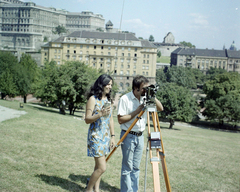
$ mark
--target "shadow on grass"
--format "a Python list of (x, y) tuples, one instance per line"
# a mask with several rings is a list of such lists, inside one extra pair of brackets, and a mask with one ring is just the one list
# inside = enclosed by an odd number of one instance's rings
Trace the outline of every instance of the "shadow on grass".
[[(37, 103), (31, 103), (31, 105), (33, 108), (48, 112), (54, 113), (61, 114), (59, 108), (48, 107), (43, 104)], [(76, 111), (73, 113), (75, 114), (70, 116), (73, 116), (82, 118), (84, 116), (85, 112), (81, 111)], [(65, 109), (66, 115), (70, 115), (69, 113), (69, 110), (67, 109)]]
[[(107, 183), (103, 181), (101, 181), (100, 186), (101, 189), (105, 191), (117, 192), (121, 191), (119, 189), (113, 186), (112, 186)], [(85, 176), (81, 175), (70, 174), (69, 176), (69, 180), (70, 179), (75, 182), (82, 181), (80, 182), (85, 183), (87, 182), (87, 178), (89, 178), (89, 176)]]
[[(48, 184), (51, 185), (55, 186), (59, 186), (63, 189), (73, 192), (81, 192), (85, 190), (85, 189), (76, 183), (56, 176), (51, 176), (43, 174), (39, 174), (41, 175), (36, 175), (36, 177), (39, 177), (43, 181)], [(84, 178), (82, 179), (87, 181), (87, 176), (82, 176), (80, 177)]]
[[(174, 127), (170, 129), (169, 126), (162, 126), (160, 122), (160, 129), (166, 129), (174, 131), (180, 131), (182, 129), (174, 128)], [(150, 124), (150, 127), (153, 128), (153, 124)]]

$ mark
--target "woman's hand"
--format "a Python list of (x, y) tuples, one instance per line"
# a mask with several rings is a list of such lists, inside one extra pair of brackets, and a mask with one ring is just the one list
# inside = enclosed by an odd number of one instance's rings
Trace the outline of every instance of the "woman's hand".
[(114, 148), (115, 144), (115, 136), (111, 136), (110, 146), (110, 150), (112, 150)]
[(105, 108), (102, 108), (101, 112), (102, 114), (102, 116), (108, 116), (109, 115), (111, 111), (111, 107), (109, 106)]

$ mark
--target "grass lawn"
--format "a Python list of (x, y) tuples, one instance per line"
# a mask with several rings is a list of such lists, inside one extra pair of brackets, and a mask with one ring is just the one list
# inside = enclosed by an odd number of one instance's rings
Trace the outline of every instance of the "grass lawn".
[(171, 58), (168, 56), (163, 56), (159, 57), (161, 58), (157, 57), (157, 63), (168, 63), (169, 65)]
[[(25, 104), (23, 108), (19, 109), (19, 102), (0, 100), (0, 105), (14, 109), (27, 111), (27, 114), (21, 116), (21, 117), (0, 122), (0, 191), (15, 192), (15, 191), (28, 192), (42, 192), (69, 191), (73, 192), (84, 191), (87, 178), (91, 175), (94, 167), (94, 163), (93, 158), (87, 157), (87, 153), (86, 142), (88, 127), (81, 118), (83, 114), (81, 111), (75, 113), (75, 116), (65, 115), (61, 115), (55, 110), (51, 108), (42, 108), (37, 105)], [(240, 150), (240, 134), (237, 133), (217, 131), (189, 126), (188, 124), (181, 124), (175, 125), (173, 130), (168, 129), (169, 124), (160, 122), (170, 183), (173, 192), (214, 192), (239, 192)], [(102, 177), (101, 188), (103, 192), (112, 192), (119, 191), (121, 160), (121, 150), (119, 147), (108, 162), (107, 170)], [(149, 158), (148, 160), (147, 187), (147, 192), (153, 192), (152, 172)], [(140, 181), (140, 192), (144, 190), (145, 157), (146, 153), (144, 148), (144, 154), (142, 158)], [(160, 165), (160, 175), (161, 191), (166, 191), (162, 169)], [(119, 139), (119, 125), (115, 116), (115, 121), (116, 143)], [(145, 136), (145, 145), (147, 141)]]

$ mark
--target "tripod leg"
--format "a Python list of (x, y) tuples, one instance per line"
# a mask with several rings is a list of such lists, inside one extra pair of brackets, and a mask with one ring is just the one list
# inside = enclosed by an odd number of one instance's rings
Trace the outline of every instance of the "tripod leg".
[(145, 108), (143, 108), (143, 109), (139, 114), (136, 119), (135, 119), (131, 125), (122, 137), (118, 142), (117, 144), (109, 154), (106, 159), (106, 163), (108, 161), (111, 156), (120, 145), (126, 137), (133, 127), (137, 122), (143, 114), (145, 112)]
[[(171, 188), (168, 174), (166, 162), (165, 158), (164, 149), (162, 137), (162, 135), (160, 134), (161, 139), (162, 153), (159, 149), (160, 158), (161, 156), (162, 167), (164, 175), (165, 183), (167, 191), (167, 192), (171, 192)], [(160, 124), (159, 121), (157, 113), (156, 112), (156, 116), (158, 128), (158, 129), (161, 134)]]
[[(157, 154), (157, 157), (153, 157), (153, 155), (151, 145), (150, 134), (151, 136), (150, 123), (150, 118), (149, 111), (147, 115), (148, 125), (148, 134), (150, 149), (149, 154), (150, 152), (150, 161), (152, 165), (153, 177), (154, 192), (159, 192), (161, 191), (160, 186), (159, 169), (159, 154)], [(153, 123), (155, 133), (157, 129), (156, 128), (156, 122), (152, 112), (151, 112)]]
[(144, 188), (144, 192), (146, 192), (147, 180), (147, 165), (148, 163), (147, 162), (149, 149), (148, 144), (149, 141), (147, 141), (146, 153), (145, 166), (145, 175)]

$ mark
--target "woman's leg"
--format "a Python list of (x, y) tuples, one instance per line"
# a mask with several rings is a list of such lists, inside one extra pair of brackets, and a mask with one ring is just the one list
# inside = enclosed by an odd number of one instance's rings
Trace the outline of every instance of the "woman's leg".
[(95, 192), (99, 192), (99, 188), (101, 176), (105, 171), (106, 169), (106, 160), (105, 156), (101, 157), (97, 157), (93, 158), (95, 159), (95, 169), (91, 176), (87, 187), (87, 191), (85, 192), (92, 192), (94, 187), (95, 191)]

